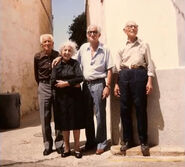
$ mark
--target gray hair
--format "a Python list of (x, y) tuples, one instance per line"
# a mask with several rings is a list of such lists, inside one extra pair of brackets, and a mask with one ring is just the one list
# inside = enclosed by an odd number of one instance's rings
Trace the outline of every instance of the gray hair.
[(95, 25), (90, 25), (87, 27), (87, 31), (85, 32), (87, 32), (91, 29), (89, 28), (96, 27), (98, 32), (101, 33), (101, 28), (99, 26)]
[(76, 47), (77, 49), (77, 44), (74, 42), (70, 40), (68, 41), (67, 41), (61, 44), (59, 48), (59, 53), (61, 54), (63, 49), (64, 49), (65, 46), (70, 46), (72, 49), (72, 57), (77, 51)]
[(42, 34), (40, 37), (40, 41), (41, 45), (43, 42), (43, 38), (48, 37), (53, 41), (51, 42), (54, 42), (53, 35), (51, 34)]

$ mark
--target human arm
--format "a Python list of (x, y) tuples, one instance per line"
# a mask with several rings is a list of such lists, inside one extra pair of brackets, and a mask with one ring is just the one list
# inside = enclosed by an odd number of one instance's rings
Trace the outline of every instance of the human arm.
[(39, 84), (38, 71), (38, 65), (36, 57), (36, 54), (34, 57), (34, 73), (35, 79), (37, 83), (38, 84)]
[(52, 62), (52, 68), (58, 64), (61, 60), (62, 57), (60, 56), (56, 57)]
[(79, 84), (83, 81), (83, 77), (82, 70), (81, 70), (79, 62), (77, 60), (73, 60), (74, 62), (74, 68), (73, 69), (74, 73), (74, 77), (72, 77), (72, 78), (68, 80), (70, 86), (75, 86)]
[(114, 83), (115, 81), (114, 90), (114, 96), (119, 97), (120, 97), (120, 88), (118, 84), (119, 79), (119, 75), (121, 63), (121, 59), (123, 51), (123, 49), (119, 49), (115, 57), (115, 61), (114, 59), (115, 63), (114, 76)]
[[(59, 88), (63, 88), (66, 87), (71, 86), (68, 81), (59, 80), (55, 81), (58, 82), (54, 85)], [(80, 84), (76, 84), (72, 87), (80, 87)]]
[(152, 79), (154, 79), (150, 76), (148, 76), (148, 80), (146, 86), (146, 94), (148, 95), (152, 93), (153, 88)]
[(70, 60), (71, 64), (70, 62), (71, 65), (68, 66), (65, 71), (67, 72), (62, 71), (64, 72), (66, 77), (65, 78), (67, 79), (63, 80), (56, 80), (57, 84), (56, 82), (56, 87), (60, 87), (61, 88), (70, 86), (71, 87), (80, 87), (80, 83), (84, 80), (83, 79), (82, 71), (81, 71), (79, 63), (75, 60), (70, 59), (72, 60)]
[(69, 85), (68, 81), (58, 80), (57, 79), (57, 69), (55, 65), (53, 69), (52, 68), (51, 81), (51, 86), (53, 90), (55, 88), (53, 87), (62, 88), (69, 86)]
[(106, 66), (105, 64), (107, 71), (107, 75), (105, 88), (103, 89), (102, 98), (102, 99), (107, 98), (110, 94), (111, 87), (112, 73), (112, 69), (114, 66), (112, 56), (110, 51), (109, 48), (106, 48), (105, 51), (106, 58), (105, 62)]
[(115, 81), (114, 91), (114, 95), (117, 97), (120, 97), (120, 89), (118, 83), (118, 73), (115, 73), (115, 79), (114, 77)]
[(150, 49), (148, 44), (146, 44), (146, 49), (145, 58), (147, 65), (147, 70), (148, 80), (146, 86), (146, 94), (148, 95), (152, 93), (153, 87), (153, 83), (152, 83), (154, 75), (154, 69), (155, 71), (153, 62), (151, 58), (151, 56)]
[(106, 85), (103, 91), (102, 98), (103, 99), (108, 97), (110, 93), (110, 90), (111, 86), (110, 88), (112, 76), (112, 68), (108, 70), (107, 74), (107, 78)]
[(57, 83), (55, 85), (56, 87), (61, 88), (67, 87), (70, 86), (68, 82), (69, 81), (57, 80), (56, 81)]
[(52, 67), (51, 80), (50, 78), (51, 84), (51, 88), (54, 89), (56, 82), (57, 71), (56, 66), (53, 68)]
[(148, 44), (146, 42), (145, 46), (146, 50), (144, 56), (146, 62), (147, 68), (147, 72), (148, 76), (150, 76), (154, 77), (156, 75), (154, 73), (155, 69), (154, 64), (151, 58), (150, 48)]

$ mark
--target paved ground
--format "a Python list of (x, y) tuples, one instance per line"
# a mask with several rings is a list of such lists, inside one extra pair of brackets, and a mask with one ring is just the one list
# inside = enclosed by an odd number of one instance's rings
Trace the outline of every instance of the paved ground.
[[(119, 155), (119, 146), (112, 146), (110, 151), (109, 148), (106, 152), (99, 156), (94, 154), (95, 150), (90, 152), (85, 153), (82, 159), (77, 159), (73, 156), (65, 158), (61, 158), (55, 151), (51, 154), (47, 156), (42, 155), (43, 148), (41, 130), (38, 113), (36, 113), (25, 117), (21, 122), (21, 127), (17, 129), (7, 130), (1, 130), (0, 135), (0, 166), (25, 167), (88, 167), (149, 167), (185, 167), (185, 157), (182, 148), (163, 148), (155, 147), (150, 149), (151, 156), (147, 157), (143, 157), (140, 153), (140, 148), (139, 146), (129, 150), (127, 156)], [(85, 140), (84, 131), (82, 131), (81, 140), (81, 146), (83, 147)], [(71, 135), (71, 146), (73, 149), (73, 139)]]

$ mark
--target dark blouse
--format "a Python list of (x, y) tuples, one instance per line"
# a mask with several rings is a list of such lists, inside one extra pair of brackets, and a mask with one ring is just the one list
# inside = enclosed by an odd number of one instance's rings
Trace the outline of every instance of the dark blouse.
[[(73, 86), (82, 82), (83, 81), (83, 77), (79, 62), (77, 60), (71, 59), (66, 63), (65, 63), (61, 61), (53, 68), (51, 78), (51, 84), (52, 88), (56, 88), (55, 87), (54, 85), (58, 82), (55, 81), (58, 80), (69, 81), (67, 82), (71, 85), (69, 86)], [(59, 89), (61, 89), (60, 87)]]

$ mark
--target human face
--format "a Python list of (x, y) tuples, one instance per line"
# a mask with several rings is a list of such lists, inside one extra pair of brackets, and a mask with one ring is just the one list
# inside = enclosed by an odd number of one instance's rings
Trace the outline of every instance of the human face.
[(63, 59), (61, 59), (65, 62), (66, 62), (72, 57), (72, 53), (73, 51), (71, 46), (64, 46), (64, 48), (62, 50), (62, 55), (61, 55)]
[(49, 36), (45, 36), (47, 37), (43, 37), (43, 40), (41, 45), (43, 49), (46, 53), (51, 53), (51, 52), (53, 48), (53, 44), (54, 44), (52, 40)]
[(98, 31), (96, 26), (93, 26), (89, 28), (87, 32), (87, 38), (90, 43), (97, 43), (99, 39), (100, 35), (100, 33)]
[(127, 34), (128, 38), (128, 39), (132, 40), (136, 38), (138, 30), (138, 26), (137, 25), (133, 23), (134, 24), (131, 23), (125, 26), (127, 27), (124, 28), (124, 32)]

